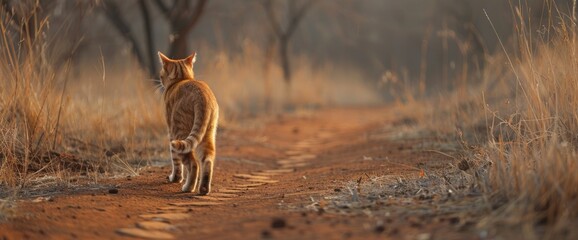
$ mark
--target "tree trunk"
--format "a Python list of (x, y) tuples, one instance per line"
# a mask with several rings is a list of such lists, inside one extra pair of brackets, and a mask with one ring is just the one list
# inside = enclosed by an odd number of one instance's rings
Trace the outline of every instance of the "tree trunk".
[(121, 12), (115, 1), (110, 0), (105, 2), (105, 13), (113, 25), (120, 34), (125, 39), (129, 42), (132, 51), (138, 62), (140, 66), (144, 68), (148, 68), (148, 65), (141, 49), (138, 43), (137, 38), (131, 30), (127, 22), (123, 18), (124, 15)]
[(188, 31), (184, 31), (180, 28), (178, 23), (172, 23), (173, 35), (173, 40), (170, 44), (169, 52), (170, 56), (170, 57), (180, 59), (180, 58), (184, 58), (190, 55), (191, 54), (188, 49)]
[(292, 75), (291, 77), (290, 61), (288, 52), (289, 44), (289, 38), (285, 37), (281, 37), (279, 43), (280, 57), (281, 65), (283, 72), (283, 76), (284, 80), (288, 85), (291, 81)]
[(265, 53), (265, 59), (263, 67), (264, 89), (264, 107), (266, 112), (272, 112), (272, 91), (273, 91), (272, 87), (271, 76), (270, 72), (271, 64), (274, 60), (275, 44), (275, 39), (273, 35), (269, 35), (267, 42)]
[(288, 51), (289, 37), (281, 37), (279, 43), (280, 58), (284, 81), (285, 83), (285, 110), (289, 110), (292, 108), (291, 99), (292, 88), (291, 90), (292, 81), (291, 83), (292, 78), (290, 66), (290, 61)]
[(154, 43), (153, 32), (150, 15), (150, 12), (146, 4), (145, 0), (139, 0), (139, 6), (141, 10), (142, 14), (143, 22), (143, 26), (145, 30), (146, 40), (146, 52), (148, 59), (148, 72), (151, 78), (157, 77), (159, 73), (157, 67), (157, 63), (155, 55), (156, 55)]

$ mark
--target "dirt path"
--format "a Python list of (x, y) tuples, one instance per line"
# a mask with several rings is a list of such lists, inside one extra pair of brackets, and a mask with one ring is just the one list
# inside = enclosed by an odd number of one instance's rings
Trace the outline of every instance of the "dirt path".
[(284, 239), (362, 239), (375, 238), (428, 239), (438, 236), (451, 237), (456, 224), (438, 219), (436, 213), (425, 218), (414, 215), (394, 214), (371, 211), (327, 211), (325, 206), (332, 203), (332, 196), (363, 194), (346, 187), (353, 182), (357, 184), (384, 177), (392, 182), (423, 177), (423, 170), (432, 171), (446, 167), (452, 160), (442, 155), (423, 151), (415, 151), (415, 147), (433, 139), (391, 140), (405, 121), (398, 119), (396, 111), (388, 108), (324, 110), (316, 113), (277, 117), (245, 130), (221, 129), (213, 192), (203, 197), (178, 192), (181, 184), (168, 184), (165, 179), (170, 170), (166, 167), (151, 167), (141, 172), (140, 176), (106, 180), (98, 184), (77, 188), (69, 188), (49, 198), (19, 201), (11, 219), (0, 224), (0, 237), (11, 239), (79, 238), (83, 239), (139, 237), (165, 239), (254, 239), (269, 238)]

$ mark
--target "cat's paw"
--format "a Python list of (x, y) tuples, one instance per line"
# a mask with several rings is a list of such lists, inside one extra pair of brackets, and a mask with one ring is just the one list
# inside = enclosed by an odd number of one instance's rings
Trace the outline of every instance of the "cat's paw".
[(189, 193), (187, 192), (192, 192), (193, 188), (193, 187), (189, 185), (190, 186), (184, 185), (183, 184), (182, 191), (182, 192)]
[(168, 182), (171, 183), (178, 183), (182, 182), (183, 178), (181, 176), (174, 174), (176, 175), (169, 175), (167, 178)]
[(208, 195), (210, 192), (210, 187), (205, 186), (201, 186), (199, 189), (199, 195)]

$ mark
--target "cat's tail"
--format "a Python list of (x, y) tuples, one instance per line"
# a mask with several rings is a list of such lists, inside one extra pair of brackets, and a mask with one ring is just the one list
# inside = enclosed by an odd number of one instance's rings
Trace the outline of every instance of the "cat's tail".
[(209, 118), (211, 114), (208, 114), (205, 109), (196, 109), (195, 111), (196, 113), (194, 119), (194, 123), (190, 133), (185, 140), (172, 140), (170, 144), (173, 152), (178, 153), (188, 153), (197, 147), (199, 143), (204, 136), (207, 128), (209, 124)]
[(189, 137), (183, 140), (172, 140), (170, 144), (171, 146), (171, 150), (176, 153), (188, 153), (192, 151), (192, 149), (198, 145), (198, 141), (195, 139), (191, 139), (193, 138)]

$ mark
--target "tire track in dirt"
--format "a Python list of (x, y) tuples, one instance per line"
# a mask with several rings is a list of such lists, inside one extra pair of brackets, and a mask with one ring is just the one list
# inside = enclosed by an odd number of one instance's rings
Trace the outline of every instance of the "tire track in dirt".
[(276, 168), (257, 171), (249, 173), (241, 173), (232, 175), (234, 178), (241, 179), (244, 183), (237, 184), (220, 189), (218, 191), (205, 196), (193, 196), (192, 199), (201, 201), (174, 202), (168, 203), (168, 206), (159, 207), (151, 213), (146, 213), (138, 216), (144, 220), (135, 222), (134, 227), (120, 228), (115, 231), (120, 235), (148, 239), (174, 239), (175, 237), (171, 232), (178, 228), (172, 223), (174, 222), (187, 219), (193, 216), (189, 213), (192, 207), (204, 207), (220, 205), (227, 201), (232, 200), (251, 190), (265, 185), (279, 183), (272, 177), (295, 172), (297, 168), (301, 168), (309, 166), (311, 161), (318, 156), (309, 152), (322, 144), (322, 140), (331, 138), (333, 134), (329, 132), (321, 132), (315, 137), (297, 142), (292, 149), (285, 151), (286, 157), (281, 159), (276, 162), (278, 166)]

